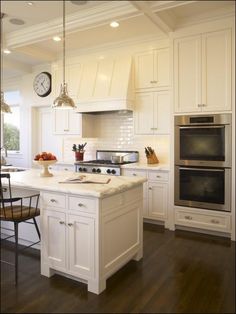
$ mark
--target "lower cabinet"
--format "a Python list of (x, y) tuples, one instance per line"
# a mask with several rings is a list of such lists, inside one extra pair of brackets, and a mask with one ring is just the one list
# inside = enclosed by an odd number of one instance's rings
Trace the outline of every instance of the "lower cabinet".
[[(43, 238), (43, 260), (48, 266), (59, 271), (61, 271), (86, 279), (94, 276), (94, 267), (95, 263), (94, 259), (95, 249), (95, 218), (81, 214), (73, 214), (68, 212), (67, 210), (64, 211), (56, 208), (44, 209), (42, 212), (42, 223), (43, 228), (42, 232)], [(54, 205), (57, 202), (57, 198), (53, 196), (49, 201), (53, 200)], [(58, 203), (58, 208), (61, 206)]]
[(144, 203), (143, 218), (158, 220), (162, 221), (166, 221), (168, 217), (168, 193), (169, 185), (168, 181), (169, 175), (168, 171), (145, 170), (127, 169), (122, 169), (122, 175), (131, 176), (142, 176), (148, 179), (147, 183), (145, 183), (143, 188), (144, 190)]
[(228, 233), (231, 232), (231, 214), (229, 213), (212, 211), (212, 210), (189, 208), (177, 206), (175, 209), (175, 224), (180, 226), (191, 227), (208, 230), (217, 231)]

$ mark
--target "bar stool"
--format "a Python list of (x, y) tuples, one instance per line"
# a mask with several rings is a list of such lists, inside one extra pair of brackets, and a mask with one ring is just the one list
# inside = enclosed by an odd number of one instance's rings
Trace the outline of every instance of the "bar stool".
[[(0, 176), (1, 180), (0, 191), (0, 221), (6, 221), (14, 223), (14, 234), (1, 240), (6, 240), (12, 237), (15, 237), (15, 264), (10, 263), (2, 260), (0, 261), (15, 266), (15, 284), (19, 283), (18, 282), (18, 255), (19, 251), (18, 246), (18, 225), (22, 222), (27, 223), (34, 224), (38, 235), (39, 241), (35, 242), (29, 246), (25, 246), (24, 249), (32, 246), (40, 242), (40, 233), (35, 217), (40, 216), (40, 209), (38, 208), (39, 202), (39, 198), (40, 194), (36, 194), (28, 196), (22, 197), (13, 197), (12, 194), (10, 175), (9, 173), (1, 173)], [(33, 222), (27, 221), (33, 218)]]

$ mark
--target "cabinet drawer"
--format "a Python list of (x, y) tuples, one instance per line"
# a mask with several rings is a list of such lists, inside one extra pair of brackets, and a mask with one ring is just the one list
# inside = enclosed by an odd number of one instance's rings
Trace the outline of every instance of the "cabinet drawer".
[(66, 208), (66, 196), (61, 194), (49, 193), (43, 193), (42, 196), (43, 203), (45, 207), (61, 208), (64, 209)]
[(80, 197), (69, 197), (69, 210), (83, 211), (87, 212), (94, 213), (96, 209), (96, 201), (93, 199), (86, 198)]
[(124, 169), (122, 171), (122, 175), (127, 176), (138, 176), (145, 177), (146, 179), (147, 175), (145, 170)]
[(220, 231), (230, 232), (231, 228), (231, 219), (230, 215), (221, 215), (205, 213), (194, 213), (189, 211), (181, 210), (177, 210), (176, 213), (176, 224), (180, 224), (186, 226), (191, 226), (200, 228), (205, 229)]
[(153, 171), (149, 171), (148, 174), (148, 180), (153, 181), (168, 181), (169, 176), (168, 172)]

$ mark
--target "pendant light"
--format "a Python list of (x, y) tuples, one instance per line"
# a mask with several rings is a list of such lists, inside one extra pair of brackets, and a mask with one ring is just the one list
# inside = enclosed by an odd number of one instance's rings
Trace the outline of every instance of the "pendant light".
[[(2, 90), (1, 91), (1, 113), (12, 113), (11, 110), (10, 106), (5, 102), (4, 98), (4, 94)], [(3, 74), (2, 76), (3, 69), (2, 71), (3, 67), (3, 51), (2, 51), (3, 49), (1, 48), (1, 84), (3, 80)], [(5, 14), (3, 13), (1, 13), (1, 46), (2, 48), (3, 46), (2, 37), (3, 39), (2, 32), (2, 19), (4, 18)]]
[(61, 84), (60, 93), (60, 95), (54, 100), (52, 108), (57, 109), (72, 109), (76, 108), (76, 106), (73, 100), (73, 99), (68, 96), (67, 85), (67, 84), (65, 81), (65, 0), (63, 0), (63, 84)]

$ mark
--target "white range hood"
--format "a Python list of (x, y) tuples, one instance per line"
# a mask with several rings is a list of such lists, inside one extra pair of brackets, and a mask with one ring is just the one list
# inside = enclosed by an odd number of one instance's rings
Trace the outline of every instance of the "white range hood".
[(133, 105), (134, 101), (132, 81), (131, 82), (132, 61), (131, 57), (123, 57), (112, 58), (95, 61), (90, 61), (83, 64), (83, 66), (79, 90), (77, 107), (76, 111), (80, 113), (91, 113), (124, 110), (133, 110)]

